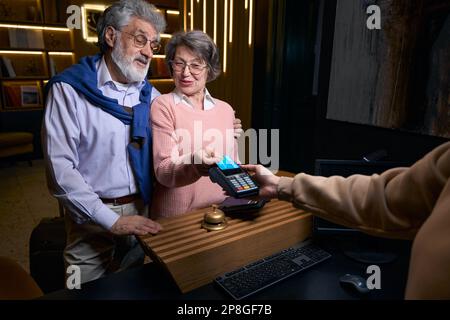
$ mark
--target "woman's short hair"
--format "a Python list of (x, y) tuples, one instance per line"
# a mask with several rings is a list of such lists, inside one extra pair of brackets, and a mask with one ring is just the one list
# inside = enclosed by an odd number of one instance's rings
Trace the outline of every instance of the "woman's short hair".
[(152, 25), (156, 30), (158, 34), (158, 41), (159, 39), (159, 34), (165, 31), (166, 26), (166, 22), (162, 14), (158, 12), (156, 7), (143, 0), (121, 0), (114, 3), (104, 11), (97, 24), (98, 45), (102, 53), (105, 53), (109, 47), (105, 40), (105, 33), (108, 26), (112, 26), (114, 29), (119, 30), (128, 24), (131, 18), (135, 17), (146, 21)]
[(208, 73), (207, 82), (214, 80), (220, 75), (221, 71), (220, 58), (218, 48), (207, 34), (198, 30), (192, 30), (194, 31), (180, 32), (175, 33), (165, 47), (166, 61), (171, 75), (173, 75), (173, 69), (170, 62), (174, 59), (177, 47), (184, 46), (188, 48), (203, 61), (208, 65)]

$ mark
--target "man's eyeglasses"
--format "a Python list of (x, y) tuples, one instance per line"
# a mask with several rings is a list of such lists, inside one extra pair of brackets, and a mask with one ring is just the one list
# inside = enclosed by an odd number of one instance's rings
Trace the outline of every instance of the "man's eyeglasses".
[(185, 68), (188, 67), (191, 74), (193, 75), (197, 75), (201, 73), (207, 66), (208, 65), (196, 63), (186, 63), (185, 61), (177, 60), (173, 60), (171, 61), (170, 62), (172, 67), (175, 72), (184, 72)]
[(134, 41), (134, 45), (138, 48), (142, 48), (146, 46), (147, 42), (150, 42), (150, 46), (152, 50), (153, 53), (157, 53), (161, 50), (161, 45), (158, 41), (154, 40), (149, 40), (145, 35), (141, 34), (136, 35), (123, 31), (117, 30), (117, 31), (128, 34), (129, 35), (133, 37)]

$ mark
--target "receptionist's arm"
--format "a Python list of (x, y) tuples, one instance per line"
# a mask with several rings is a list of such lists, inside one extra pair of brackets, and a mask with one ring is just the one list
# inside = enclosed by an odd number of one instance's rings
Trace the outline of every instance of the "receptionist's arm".
[(435, 208), (438, 197), (448, 197), (448, 194), (443, 194), (444, 187), (448, 181), (450, 174), (450, 141), (435, 149), (409, 168), (397, 168), (389, 170), (380, 175), (365, 176), (361, 175), (354, 175), (347, 178), (336, 176), (328, 178), (308, 175), (301, 173), (292, 178), (283, 177), (279, 178), (272, 175), (261, 175), (261, 170), (268, 170), (260, 166), (243, 166), (249, 171), (257, 174), (256, 178), (262, 186), (262, 193), (267, 192), (268, 197), (277, 197), (281, 199), (291, 201), (297, 206), (325, 219), (353, 228), (358, 228), (368, 233), (385, 237), (411, 239), (415, 236), (421, 226)]

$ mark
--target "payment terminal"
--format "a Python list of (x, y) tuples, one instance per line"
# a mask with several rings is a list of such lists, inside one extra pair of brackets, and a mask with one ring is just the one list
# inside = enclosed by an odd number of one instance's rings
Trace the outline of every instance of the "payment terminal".
[(255, 182), (251, 178), (248, 173), (244, 170), (228, 156), (224, 156), (222, 160), (215, 166), (209, 169), (209, 173), (211, 181), (218, 184), (231, 196), (237, 198), (247, 197), (249, 196), (258, 195), (259, 191), (259, 188)]

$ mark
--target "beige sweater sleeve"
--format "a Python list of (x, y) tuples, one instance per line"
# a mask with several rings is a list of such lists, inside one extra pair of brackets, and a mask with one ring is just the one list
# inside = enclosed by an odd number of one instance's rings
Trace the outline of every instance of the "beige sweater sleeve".
[[(410, 299), (450, 299), (450, 179), (448, 179), (446, 184), (438, 199), (434, 208), (428, 219), (424, 223), (418, 232), (415, 238), (412, 250), (405, 298)], [(447, 163), (450, 161), (447, 156)]]
[[(389, 170), (380, 175), (365, 176), (361, 175), (354, 175), (347, 178), (335, 176), (329, 178), (313, 176), (301, 173), (292, 178), (281, 178), (278, 189), (280, 199), (292, 201), (295, 205), (327, 220), (353, 228), (358, 228), (368, 233), (385, 237), (411, 239), (415, 236), (421, 226), (434, 210), (439, 197), (448, 199), (450, 194), (442, 194), (450, 175), (450, 141), (435, 149), (409, 168), (397, 168)], [(436, 208), (436, 210), (450, 210), (447, 208)]]

